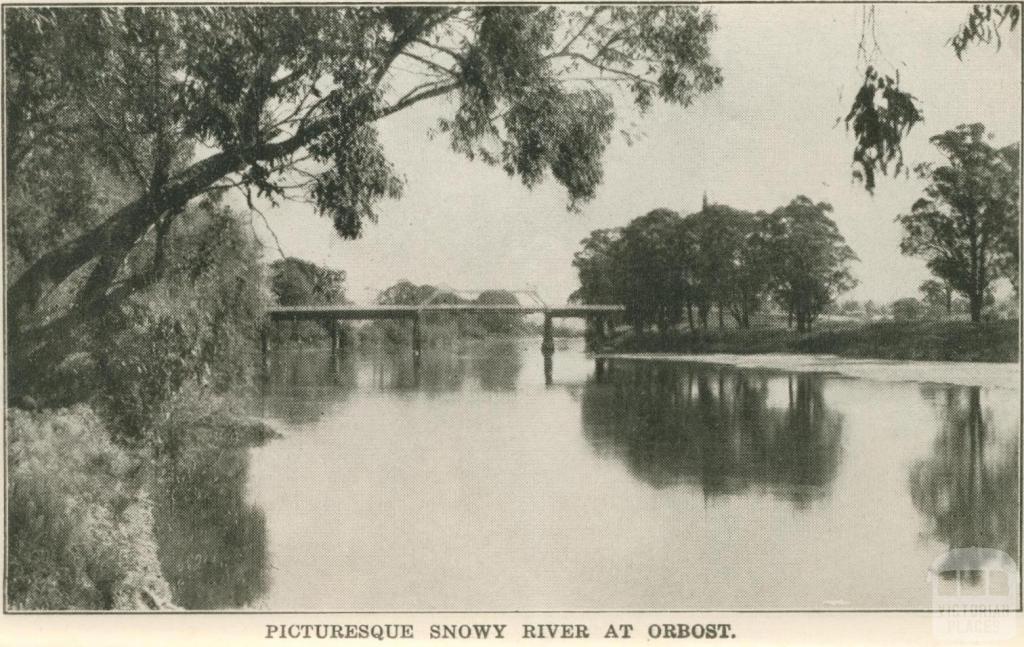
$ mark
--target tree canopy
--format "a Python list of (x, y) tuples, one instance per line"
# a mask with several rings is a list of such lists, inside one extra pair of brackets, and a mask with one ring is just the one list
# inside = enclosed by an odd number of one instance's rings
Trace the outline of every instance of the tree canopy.
[(771, 213), (753, 213), (722, 205), (707, 205), (700, 211), (684, 217), (669, 209), (657, 209), (635, 219), (622, 228), (596, 230), (583, 240), (573, 262), (579, 274), (580, 286), (572, 298), (583, 303), (622, 303), (637, 332), (654, 323), (663, 331), (681, 322), (685, 316), (691, 329), (707, 328), (710, 314), (717, 307), (719, 327), (724, 327), (723, 314), (730, 313), (739, 327), (750, 327), (750, 317), (771, 295), (802, 331), (807, 330), (815, 319), (841, 293), (855, 286), (849, 266), (857, 258), (827, 214), (832, 207), (801, 196)]
[(270, 265), (270, 279), (271, 289), (278, 304), (285, 306), (304, 305), (323, 305), (343, 303), (345, 272), (324, 267), (293, 257), (288, 257), (274, 262)]
[(29, 249), (9, 287), (8, 300), (16, 327), (53, 285), (85, 272), (72, 301), (78, 314), (102, 308), (132, 251), (162, 220), (181, 217), (192, 199), (237, 188), (250, 197), (309, 199), (345, 238), (357, 236), (382, 199), (400, 194), (402, 181), (379, 144), (379, 121), (436, 97), (448, 96), (453, 109), (438, 125), (456, 151), (500, 168), (531, 186), (549, 175), (567, 189), (570, 206), (593, 197), (602, 177), (601, 158), (614, 123), (614, 94), (624, 95), (641, 111), (657, 100), (684, 105), (721, 83), (720, 70), (710, 62), (709, 38), (715, 27), (711, 12), (691, 6), (507, 7), (501, 6), (373, 7), (251, 7), (23, 8), (5, 10), (8, 92), (7, 183), (28, 193), (36, 172), (64, 173), (65, 160), (87, 157), (94, 175), (109, 176), (116, 187), (109, 200), (95, 200), (92, 180), (74, 198), (84, 208), (31, 210), (27, 199), (10, 210), (13, 230), (35, 229), (27, 220), (60, 221), (50, 245)]
[(813, 322), (839, 294), (852, 288), (857, 284), (849, 269), (850, 262), (857, 260), (857, 256), (845, 242), (834, 221), (826, 215), (833, 210), (828, 203), (816, 203), (804, 196), (798, 196), (790, 204), (775, 210), (767, 216), (765, 223), (765, 237), (769, 255), (772, 294), (778, 304), (787, 310), (796, 320), (798, 331), (808, 330)]
[(945, 165), (921, 165), (917, 172), (930, 181), (922, 196), (909, 212), (896, 217), (905, 230), (901, 248), (904, 253), (924, 258), (931, 272), (968, 299), (972, 321), (979, 321), (987, 294), (993, 282), (1003, 275), (1016, 286), (1019, 269), (1018, 243), (1019, 213), (1019, 144), (997, 149), (990, 143), (991, 137), (982, 124), (966, 124), (932, 137), (931, 141), (948, 160)]

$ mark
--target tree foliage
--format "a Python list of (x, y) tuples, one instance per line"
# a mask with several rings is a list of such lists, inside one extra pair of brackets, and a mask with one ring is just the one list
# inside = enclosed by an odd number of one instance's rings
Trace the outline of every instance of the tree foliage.
[(970, 11), (966, 20), (961, 25), (954, 36), (950, 38), (949, 43), (953, 48), (958, 58), (962, 59), (964, 52), (973, 44), (986, 44), (995, 43), (998, 50), (1002, 43), (1002, 31), (1004, 27), (1011, 33), (1015, 30), (1020, 20), (1021, 14), (1021, 7), (1019, 3), (1008, 3), (1004, 4), (975, 4)]
[(759, 309), (770, 294), (795, 320), (801, 332), (841, 293), (855, 285), (848, 266), (856, 258), (826, 213), (832, 209), (826, 204), (816, 204), (802, 196), (770, 214), (746, 212), (723, 205), (706, 205), (701, 211), (684, 217), (667, 209), (657, 209), (628, 223), (624, 228), (595, 230), (583, 241), (573, 260), (581, 285), (572, 298), (583, 303), (622, 303), (637, 332), (653, 324), (664, 331), (686, 319), (691, 329), (708, 327), (710, 315), (717, 306), (720, 328), (725, 313), (730, 313), (739, 327), (750, 327), (750, 316)]
[(344, 285), (345, 272), (324, 267), (293, 257), (286, 257), (270, 264), (270, 280), (271, 290), (278, 304), (283, 306), (340, 304), (344, 302)]
[(622, 231), (621, 265), (616, 269), (621, 273), (619, 298), (638, 331), (652, 322), (663, 331), (680, 320), (688, 295), (687, 266), (682, 257), (687, 247), (681, 237), (686, 236), (679, 214), (667, 209), (656, 209), (631, 221)]
[(923, 120), (923, 115), (914, 97), (907, 92), (900, 89), (898, 79), (881, 73), (874, 66), (867, 66), (864, 80), (845, 119), (847, 130), (852, 129), (856, 140), (853, 156), (854, 171), (853, 175), (855, 180), (863, 181), (866, 189), (871, 193), (876, 185), (876, 173), (888, 174), (891, 166), (894, 175), (910, 170), (905, 167), (901, 143), (917, 123)]
[(947, 282), (931, 279), (923, 281), (918, 290), (922, 293), (924, 302), (931, 307), (944, 310), (947, 316), (952, 315), (952, 307), (953, 289)]
[[(188, 217), (188, 205), (205, 195), (238, 189), (250, 199), (309, 199), (344, 238), (358, 236), (382, 199), (398, 196), (402, 182), (380, 144), (378, 125), (385, 118), (438, 97), (449, 97), (453, 110), (439, 125), (457, 151), (498, 166), (531, 187), (549, 175), (567, 188), (570, 205), (592, 198), (601, 179), (601, 157), (614, 124), (613, 95), (624, 95), (641, 111), (657, 100), (684, 105), (721, 83), (720, 70), (710, 62), (709, 39), (716, 25), (710, 12), (691, 6), (509, 7), (489, 6), (371, 7), (16, 8), (5, 12), (8, 92), (7, 179), (13, 197), (11, 226), (46, 244), (27, 247), (8, 283), (9, 330), (38, 326), (40, 307), (56, 286), (74, 283), (52, 332), (97, 316), (117, 297), (115, 285), (131, 285), (124, 261), (165, 222)], [(76, 159), (86, 159), (89, 170), (76, 176), (82, 186), (66, 198), (39, 204), (31, 196), (42, 173), (56, 192)], [(98, 199), (96, 178), (110, 178), (110, 199)]]
[(585, 304), (619, 304), (622, 291), (619, 272), (622, 232), (622, 228), (597, 229), (580, 242), (582, 248), (574, 254), (572, 263), (578, 272), (580, 286), (570, 297), (570, 301)]
[(834, 221), (826, 215), (833, 210), (828, 203), (816, 203), (804, 196), (799, 196), (787, 205), (777, 209), (767, 216), (765, 223), (765, 243), (768, 248), (772, 294), (777, 303), (795, 319), (798, 331), (809, 330), (815, 319), (843, 292), (853, 288), (856, 284), (849, 267), (851, 262), (857, 260), (857, 256), (845, 242)]
[(909, 213), (898, 215), (896, 220), (905, 228), (901, 248), (903, 253), (923, 257), (932, 273), (968, 299), (971, 319), (976, 322), (980, 320), (986, 296), (993, 282), (1001, 276), (1016, 284), (1019, 267), (1018, 245), (1019, 211), (1019, 144), (995, 149), (984, 125), (966, 124), (932, 137), (931, 141), (949, 161), (939, 166), (923, 165), (917, 169), (921, 177), (929, 180), (924, 196), (915, 203)]
[(765, 241), (761, 223), (763, 215), (740, 210), (724, 205), (707, 205), (702, 210), (687, 217), (685, 221), (688, 232), (691, 284), (691, 291), (695, 298), (702, 324), (706, 326), (711, 304), (717, 305), (720, 325), (723, 314), (728, 309), (741, 327), (748, 327), (750, 315), (760, 307), (761, 298), (768, 279)]
[[(520, 333), (523, 329), (523, 320), (522, 315), (516, 313), (502, 312), (482, 312), (475, 315), (478, 323), (486, 334), (499, 335), (512, 335)], [(514, 306), (521, 304), (515, 294), (507, 290), (500, 289), (484, 290), (477, 296), (474, 302), (483, 305), (507, 305)]]

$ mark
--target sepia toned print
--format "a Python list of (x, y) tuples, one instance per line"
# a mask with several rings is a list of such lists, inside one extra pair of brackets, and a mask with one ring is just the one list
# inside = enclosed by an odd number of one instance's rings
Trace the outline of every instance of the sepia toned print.
[[(1012, 639), (1020, 606), (1020, 4), (843, 4), (151, 6), (4, 6), (5, 408), (5, 613), (108, 612), (928, 612), (935, 618), (930, 639)], [(638, 630), (638, 639), (732, 638), (733, 625), (696, 615)], [(606, 630), (568, 623), (506, 628), (512, 639), (609, 639)], [(409, 626), (383, 615), (380, 638), (482, 638), (459, 626)], [(304, 638), (278, 619), (259, 638)], [(996, 614), (992, 624), (961, 624), (963, 614)], [(354, 625), (333, 638), (375, 639)]]

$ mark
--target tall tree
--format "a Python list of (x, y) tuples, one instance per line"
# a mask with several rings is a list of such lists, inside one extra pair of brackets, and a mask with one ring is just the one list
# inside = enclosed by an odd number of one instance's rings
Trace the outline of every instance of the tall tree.
[(617, 228), (595, 230), (579, 243), (583, 246), (574, 256), (572, 263), (577, 270), (580, 286), (571, 296), (569, 300), (586, 304), (617, 304), (622, 302), (621, 266), (622, 240), (622, 228)]
[[(717, 204), (705, 206), (701, 211), (686, 217), (692, 247), (689, 254), (693, 261), (693, 281), (706, 291), (707, 300), (701, 307), (708, 308), (713, 304), (717, 306), (719, 328), (724, 327), (723, 312), (730, 311), (739, 326), (748, 328), (750, 314), (758, 308), (761, 294), (767, 281), (764, 248), (758, 217), (752, 213)], [(706, 312), (702, 311), (702, 322), (706, 323)]]
[(788, 312), (791, 319), (795, 318), (798, 332), (809, 331), (813, 322), (838, 295), (854, 286), (856, 282), (850, 271), (850, 262), (857, 260), (855, 253), (845, 242), (834, 221), (827, 215), (833, 209), (828, 203), (815, 203), (805, 196), (798, 196), (788, 205), (775, 210), (765, 218), (765, 242), (767, 246), (774, 295), (778, 304)]
[[(505, 312), (484, 312), (478, 314), (476, 318), (485, 333), (503, 335), (510, 335), (520, 332), (523, 327), (523, 318), (521, 314)], [(513, 306), (520, 305), (519, 300), (513, 292), (501, 289), (484, 290), (475, 298), (476, 303), (484, 305), (506, 305)]]
[(344, 303), (344, 285), (345, 272), (324, 267), (293, 257), (276, 260), (270, 265), (271, 279), (271, 289), (278, 304), (285, 306), (304, 305), (322, 305)]
[(896, 219), (906, 230), (900, 247), (903, 253), (923, 257), (933, 273), (967, 298), (972, 322), (980, 322), (986, 294), (1000, 274), (1015, 282), (1019, 267), (1016, 246), (1016, 232), (1019, 225), (1019, 164), (1015, 146), (999, 149), (993, 147), (983, 124), (962, 125), (930, 139), (949, 162), (940, 166), (922, 165), (918, 173), (929, 180), (924, 196), (914, 204), (910, 213), (898, 215)]
[(690, 295), (690, 268), (688, 231), (683, 219), (676, 212), (666, 209), (656, 209), (631, 221), (623, 230), (620, 272), (622, 276), (620, 297), (626, 309), (626, 316), (632, 320), (636, 332), (640, 334), (649, 324), (655, 324), (662, 333), (680, 321)]
[[(19, 339), (18, 348), (46, 348), (45, 339), (61, 338), (80, 321), (93, 319), (133, 285), (125, 260), (163, 222), (186, 217), (191, 200), (237, 188), (251, 198), (299, 197), (310, 200), (343, 237), (358, 236), (365, 221), (375, 219), (377, 202), (400, 194), (402, 183), (379, 143), (378, 124), (386, 118), (438, 97), (450, 97), (453, 111), (438, 125), (458, 152), (497, 166), (532, 187), (549, 174), (567, 189), (570, 206), (593, 197), (602, 177), (601, 159), (614, 123), (614, 93), (625, 94), (640, 111), (658, 100), (684, 105), (721, 83), (720, 70), (710, 62), (709, 37), (716, 27), (711, 12), (690, 6), (511, 7), (486, 6), (374, 7), (15, 8), (4, 11), (7, 60), (7, 180), (13, 194), (35, 183), (25, 167), (58, 168), (67, 160), (82, 156), (124, 187), (113, 200), (89, 202), (91, 213), (61, 229), (44, 249), (33, 250), (8, 280), (8, 330)], [(54, 313), (43, 303), (56, 285), (71, 294)], [(22, 206), (16, 219), (62, 219), (58, 209), (33, 214)], [(35, 328), (31, 341), (22, 333)]]

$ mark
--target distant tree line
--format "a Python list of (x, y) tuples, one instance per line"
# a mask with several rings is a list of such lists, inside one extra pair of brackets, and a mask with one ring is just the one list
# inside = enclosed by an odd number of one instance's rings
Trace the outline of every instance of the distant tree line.
[[(856, 285), (849, 264), (858, 259), (829, 216), (833, 208), (800, 195), (788, 204), (769, 212), (749, 212), (722, 205), (705, 205), (701, 211), (685, 216), (667, 209), (656, 209), (622, 227), (597, 230), (584, 239), (573, 260), (581, 285), (571, 298), (586, 304), (624, 304), (627, 318), (638, 333), (653, 325), (663, 332), (685, 321), (691, 330), (707, 329), (712, 315), (721, 329), (728, 315), (739, 328), (749, 328), (752, 314), (772, 304), (785, 313), (787, 325), (805, 333), (838, 296)], [(920, 285), (924, 303), (908, 296), (886, 307), (864, 304), (864, 317), (922, 318), (943, 310), (948, 318), (961, 311), (974, 323), (991, 316), (1016, 316), (1016, 308), (998, 301), (992, 290), (1004, 278), (1019, 297), (1020, 142), (996, 148), (983, 124), (964, 124), (930, 138), (947, 163), (918, 165), (915, 173), (929, 184), (909, 212), (895, 217), (904, 230), (900, 252), (924, 259), (934, 277)]]
[(749, 212), (722, 205), (707, 205), (699, 212), (684, 216), (667, 209), (656, 209), (620, 228), (596, 230), (581, 242), (582, 248), (573, 259), (582, 285), (571, 298), (586, 304), (623, 304), (626, 308), (626, 316), (638, 334), (653, 325), (663, 332), (685, 321), (691, 330), (708, 329), (710, 319), (716, 316), (718, 328), (724, 328), (727, 315), (741, 328), (750, 328), (752, 314), (772, 302), (786, 314), (787, 324), (802, 332), (810, 330), (815, 320), (841, 294), (856, 285), (849, 266), (857, 258), (829, 216), (832, 206), (800, 196), (771, 212)]
[[(482, 337), (491, 335), (516, 336), (526, 333), (529, 329), (521, 314), (497, 312), (455, 314), (434, 312), (423, 315), (424, 333), (428, 340), (441, 338), (452, 339), (459, 337)], [(402, 279), (378, 294), (377, 302), (383, 305), (455, 305), (464, 304), (519, 305), (519, 300), (513, 292), (501, 289), (484, 290), (472, 298), (467, 298), (452, 290), (428, 284), (418, 285), (408, 280)], [(407, 335), (401, 322), (387, 320), (374, 322), (367, 327), (371, 337), (404, 343)]]

